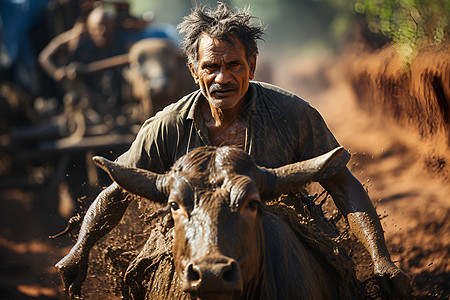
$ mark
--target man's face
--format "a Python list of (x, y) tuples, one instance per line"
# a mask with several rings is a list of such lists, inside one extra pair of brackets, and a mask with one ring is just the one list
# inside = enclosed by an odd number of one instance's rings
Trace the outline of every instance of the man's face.
[(200, 85), (202, 93), (213, 106), (219, 109), (230, 109), (236, 106), (243, 98), (247, 91), (249, 86), (249, 82), (254, 76), (256, 61), (256, 57), (253, 58), (251, 63), (248, 62), (243, 44), (239, 41), (235, 39), (228, 41), (214, 39), (204, 34), (199, 41), (198, 55), (199, 59), (197, 70), (191, 63), (189, 66), (193, 77), (196, 83)]
[(107, 46), (109, 42), (112, 35), (113, 29), (113, 23), (111, 19), (104, 13), (100, 11), (93, 11), (89, 17), (87, 21), (87, 29), (90, 37), (93, 42), (97, 47), (101, 48)]

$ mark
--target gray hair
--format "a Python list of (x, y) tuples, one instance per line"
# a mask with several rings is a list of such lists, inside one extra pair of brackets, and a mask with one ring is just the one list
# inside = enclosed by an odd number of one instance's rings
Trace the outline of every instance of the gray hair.
[(233, 11), (224, 2), (219, 2), (216, 10), (214, 11), (204, 6), (200, 6), (196, 4), (189, 15), (184, 17), (182, 22), (177, 26), (178, 31), (185, 34), (182, 44), (184, 52), (190, 64), (197, 65), (198, 61), (198, 48), (200, 39), (202, 34), (206, 34), (212, 38), (220, 40), (230, 41), (235, 38), (243, 44), (246, 52), (246, 59), (250, 62), (251, 58), (258, 55), (257, 39), (262, 40), (263, 30), (261, 20), (258, 25), (251, 24), (253, 19), (259, 19), (251, 15), (248, 7), (242, 10)]

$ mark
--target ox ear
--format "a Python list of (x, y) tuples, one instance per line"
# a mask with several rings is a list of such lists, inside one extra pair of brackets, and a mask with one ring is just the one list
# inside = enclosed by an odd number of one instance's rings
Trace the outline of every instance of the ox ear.
[(273, 169), (269, 169), (261, 168), (263, 175), (260, 179), (262, 182), (258, 185), (264, 187), (260, 190), (265, 197), (273, 197), (294, 190), (311, 181), (320, 181), (324, 179), (329, 175), (338, 171), (345, 166), (349, 159), (349, 155), (342, 146), (334, 149), (320, 156), (304, 161), (291, 164), (281, 167)]
[(167, 177), (166, 175), (154, 173), (146, 170), (125, 166), (111, 161), (105, 158), (96, 155), (93, 160), (98, 166), (108, 173), (112, 180), (114, 180), (120, 187), (133, 194), (141, 196), (160, 203), (165, 203), (168, 197), (167, 184)]

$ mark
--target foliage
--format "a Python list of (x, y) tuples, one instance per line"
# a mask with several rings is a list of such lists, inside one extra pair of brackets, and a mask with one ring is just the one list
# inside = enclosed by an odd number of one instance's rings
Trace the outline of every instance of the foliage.
[(388, 37), (398, 45), (402, 53), (407, 59), (411, 58), (420, 45), (424, 43), (431, 44), (442, 44), (448, 36), (450, 25), (450, 0), (356, 0), (354, 7), (356, 13), (365, 15), (368, 28), (373, 32), (382, 34)]

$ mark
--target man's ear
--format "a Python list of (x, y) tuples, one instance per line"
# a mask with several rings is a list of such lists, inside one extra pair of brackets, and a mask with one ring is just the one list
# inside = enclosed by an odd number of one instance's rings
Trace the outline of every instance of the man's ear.
[(193, 78), (196, 84), (199, 84), (199, 78), (195, 69), (194, 68), (193, 64), (191, 63), (189, 63), (188, 66), (191, 73), (191, 75)]
[(250, 68), (249, 77), (250, 80), (253, 80), (254, 78), (256, 67), (256, 56), (257, 55), (253, 56), (254, 57), (250, 59), (249, 64)]

